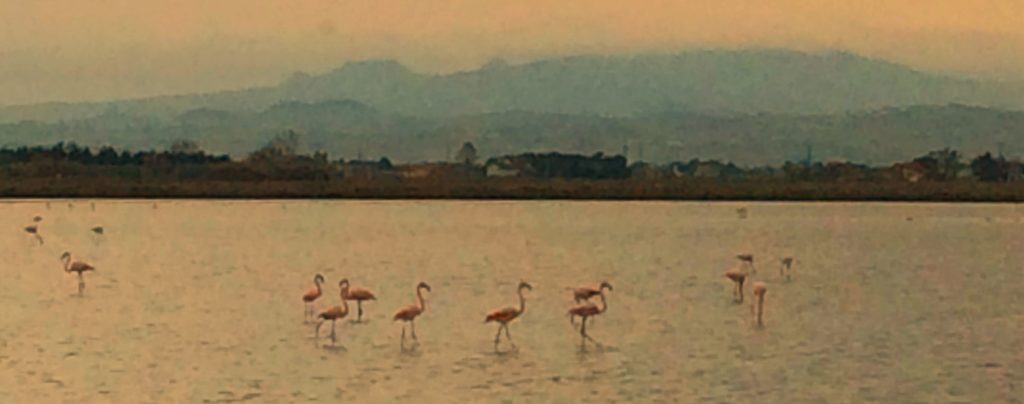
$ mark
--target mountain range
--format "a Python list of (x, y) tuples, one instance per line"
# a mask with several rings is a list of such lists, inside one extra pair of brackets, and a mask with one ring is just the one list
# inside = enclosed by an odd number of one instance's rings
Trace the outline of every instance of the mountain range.
[(209, 150), (240, 156), (264, 143), (276, 133), (290, 129), (300, 133), (307, 150), (324, 150), (338, 157), (387, 156), (398, 161), (441, 160), (463, 141), (474, 141), (484, 155), (543, 150), (619, 153), (626, 147), (629, 158), (662, 161), (699, 157), (729, 160), (747, 164), (766, 164), (804, 157), (809, 146), (817, 157), (872, 162), (901, 160), (934, 148), (991, 149), (1004, 142), (1010, 152), (1020, 152), (1019, 140), (1024, 130), (1024, 85), (921, 72), (904, 66), (842, 52), (809, 53), (781, 50), (707, 50), (664, 55), (566, 57), (512, 65), (496, 59), (476, 70), (439, 75), (415, 73), (395, 61), (358, 61), (319, 75), (296, 73), (279, 85), (234, 91), (88, 103), (53, 103), (0, 108), (0, 145), (41, 144), (64, 140), (83, 144), (135, 148), (163, 148), (176, 139), (193, 139)]

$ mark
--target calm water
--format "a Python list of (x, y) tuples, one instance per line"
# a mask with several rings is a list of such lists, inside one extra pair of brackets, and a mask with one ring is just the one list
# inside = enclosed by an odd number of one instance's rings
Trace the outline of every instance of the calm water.
[[(170, 202), (90, 201), (0, 202), (0, 305), (0, 402), (312, 402), (417, 400), (423, 402), (603, 402), (1020, 402), (1024, 373), (1024, 218), (1024, 206), (1004, 205), (495, 202)], [(338, 323), (338, 343), (313, 339), (313, 327), (303, 323), (301, 297), (318, 271), (328, 278), (321, 304), (337, 304), (336, 282), (343, 277), (377, 292), (379, 300), (365, 305), (368, 324)], [(752, 326), (749, 306), (731, 303), (730, 284), (722, 275), (741, 251), (754, 253), (760, 270), (755, 278), (768, 284), (764, 329)], [(572, 301), (566, 286), (611, 281), (608, 311), (593, 322), (590, 334), (604, 346), (583, 349), (565, 314)], [(522, 279), (533, 283), (525, 314), (510, 327), (519, 349), (496, 355), (492, 343), (496, 325), (481, 323), (486, 310), (516, 304), (515, 285)], [(431, 283), (427, 311), (417, 323), (419, 348), (404, 353), (399, 346), (401, 324), (389, 321), (395, 309), (414, 302), (413, 287), (421, 280)], [(77, 297), (75, 277), (62, 272), (59, 256), (66, 249), (100, 269), (87, 275), (85, 297)], [(792, 282), (779, 280), (778, 257), (796, 256)], [(41, 246), (22, 229), (40, 214)], [(736, 208), (747, 206), (750, 217), (738, 219)], [(106, 228), (103, 236), (88, 231), (99, 224)]]

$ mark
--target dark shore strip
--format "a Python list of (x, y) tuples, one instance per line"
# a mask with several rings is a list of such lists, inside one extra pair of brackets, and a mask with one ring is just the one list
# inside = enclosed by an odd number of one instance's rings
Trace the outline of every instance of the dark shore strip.
[(25, 179), (0, 181), (0, 198), (36, 198), (201, 199), (441, 199), (464, 200), (668, 200), (691, 201), (890, 201), (935, 202), (1024, 202), (1024, 183), (989, 183), (973, 181), (933, 182), (883, 182), (738, 181), (696, 180), (570, 180), (513, 178), (444, 182), (421, 180), (397, 180), (365, 181), (349, 180), (305, 181), (207, 181), (125, 182), (94, 179), (69, 179), (57, 180)]

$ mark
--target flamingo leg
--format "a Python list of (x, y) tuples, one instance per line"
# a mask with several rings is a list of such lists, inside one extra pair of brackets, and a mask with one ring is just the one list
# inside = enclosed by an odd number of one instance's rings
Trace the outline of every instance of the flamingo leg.
[(332, 319), (332, 324), (331, 337), (332, 343), (336, 341), (336, 337), (335, 330), (336, 320)]
[(496, 349), (499, 343), (501, 333), (503, 325), (505, 324), (500, 324), (495, 337), (494, 341), (495, 349)]
[(358, 313), (357, 322), (361, 322), (361, 318), (363, 314), (363, 310), (361, 304), (362, 300), (357, 300)]
[(405, 324), (403, 324), (402, 332), (401, 336), (401, 340), (404, 347), (405, 335)]
[(411, 331), (411, 335), (413, 339), (414, 340), (418, 341), (418, 339), (415, 332), (415, 321), (414, 319), (410, 321)]
[(319, 337), (319, 330), (322, 325), (325, 322), (322, 320), (318, 322), (315, 329), (316, 338), (318, 339)]
[(83, 274), (82, 272), (78, 272), (78, 277), (79, 281), (78, 288), (79, 295), (82, 295), (85, 287), (84, 281)]

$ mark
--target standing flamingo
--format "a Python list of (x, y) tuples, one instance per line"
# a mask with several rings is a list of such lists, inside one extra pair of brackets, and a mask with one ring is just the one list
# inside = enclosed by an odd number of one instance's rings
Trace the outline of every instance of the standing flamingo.
[(78, 261), (72, 261), (71, 252), (64, 252), (61, 257), (64, 262), (64, 269), (66, 273), (76, 272), (79, 280), (78, 289), (79, 294), (81, 296), (85, 287), (83, 273), (87, 271), (95, 271), (94, 267), (86, 263)]
[[(348, 315), (349, 311), (346, 300), (342, 298), (342, 306), (335, 306), (328, 309), (316, 316), (321, 320), (317, 323), (315, 332), (318, 339), (319, 337), (319, 330), (324, 321), (328, 320), (332, 321), (331, 339), (332, 343), (336, 340), (335, 331), (336, 321), (342, 319)], [(339, 289), (342, 285), (342, 282), (339, 282)]]
[(763, 327), (763, 320), (762, 322), (763, 311), (764, 297), (767, 289), (766, 285), (762, 282), (754, 282), (753, 287), (753, 293), (758, 299), (756, 305), (756, 322), (759, 327)]
[(486, 315), (484, 323), (495, 321), (500, 323), (494, 342), (494, 346), (496, 351), (498, 346), (502, 329), (504, 329), (509, 342), (515, 347), (515, 345), (510, 334), (508, 326), (509, 323), (520, 316), (525, 310), (525, 300), (523, 294), (524, 289), (532, 290), (532, 286), (525, 282), (520, 282), (517, 292), (519, 297), (520, 304), (518, 309), (511, 307), (493, 310)]
[(356, 322), (361, 322), (361, 318), (363, 313), (363, 310), (361, 305), (363, 300), (376, 300), (375, 295), (370, 291), (364, 288), (352, 287), (351, 289), (347, 279), (343, 279), (340, 284), (343, 284), (341, 291), (342, 298), (346, 300), (353, 300), (357, 301), (358, 315)]
[(33, 235), (38, 241), (41, 246), (44, 243), (42, 237), (39, 235), (38, 230), (38, 226), (36, 225), (32, 225), (25, 227), (24, 231), (25, 230), (28, 233)]
[(606, 281), (600, 284), (599, 287), (595, 288), (585, 286), (573, 289), (571, 288), (573, 292), (575, 302), (578, 304), (589, 299), (594, 296), (602, 293), (603, 289), (608, 288), (606, 289), (612, 290), (612, 286)]
[(794, 259), (791, 257), (786, 257), (782, 259), (781, 258), (780, 276), (785, 276), (786, 280), (790, 279), (791, 266), (792, 266)]
[(324, 277), (320, 274), (315, 274), (314, 281), (315, 287), (308, 290), (302, 297), (305, 306), (304, 321), (309, 322), (314, 316), (314, 309), (313, 304), (322, 294), (321, 284), (324, 282)]
[(725, 272), (725, 276), (734, 283), (733, 296), (734, 294), (734, 302), (739, 303), (743, 303), (743, 285), (748, 275), (742, 270), (738, 268), (734, 268)]
[[(580, 327), (581, 341), (581, 345), (585, 343), (586, 339), (596, 343), (586, 332), (586, 325), (587, 319), (593, 316), (599, 315), (605, 312), (607, 308), (607, 304), (604, 293), (600, 292), (599, 294), (601, 301), (601, 306), (599, 309), (594, 303), (588, 303), (574, 307), (569, 310), (570, 320), (571, 324), (575, 325), (574, 320), (577, 315), (583, 319)], [(609, 284), (608, 290), (612, 290)]]
[[(418, 304), (409, 305), (396, 311), (393, 317), (393, 321), (404, 321), (410, 324), (412, 338), (418, 342), (418, 341), (415, 331), (415, 318), (422, 314), (426, 310), (425, 301), (421, 293), (424, 288), (429, 292), (431, 288), (426, 282), (420, 282), (416, 288), (416, 292)], [(405, 335), (405, 325), (403, 324), (401, 339), (402, 346), (404, 347)]]
[(737, 255), (737, 258), (750, 269), (750, 274), (756, 274), (756, 271), (754, 267), (754, 258), (752, 254), (747, 253), (745, 254), (741, 254)]

